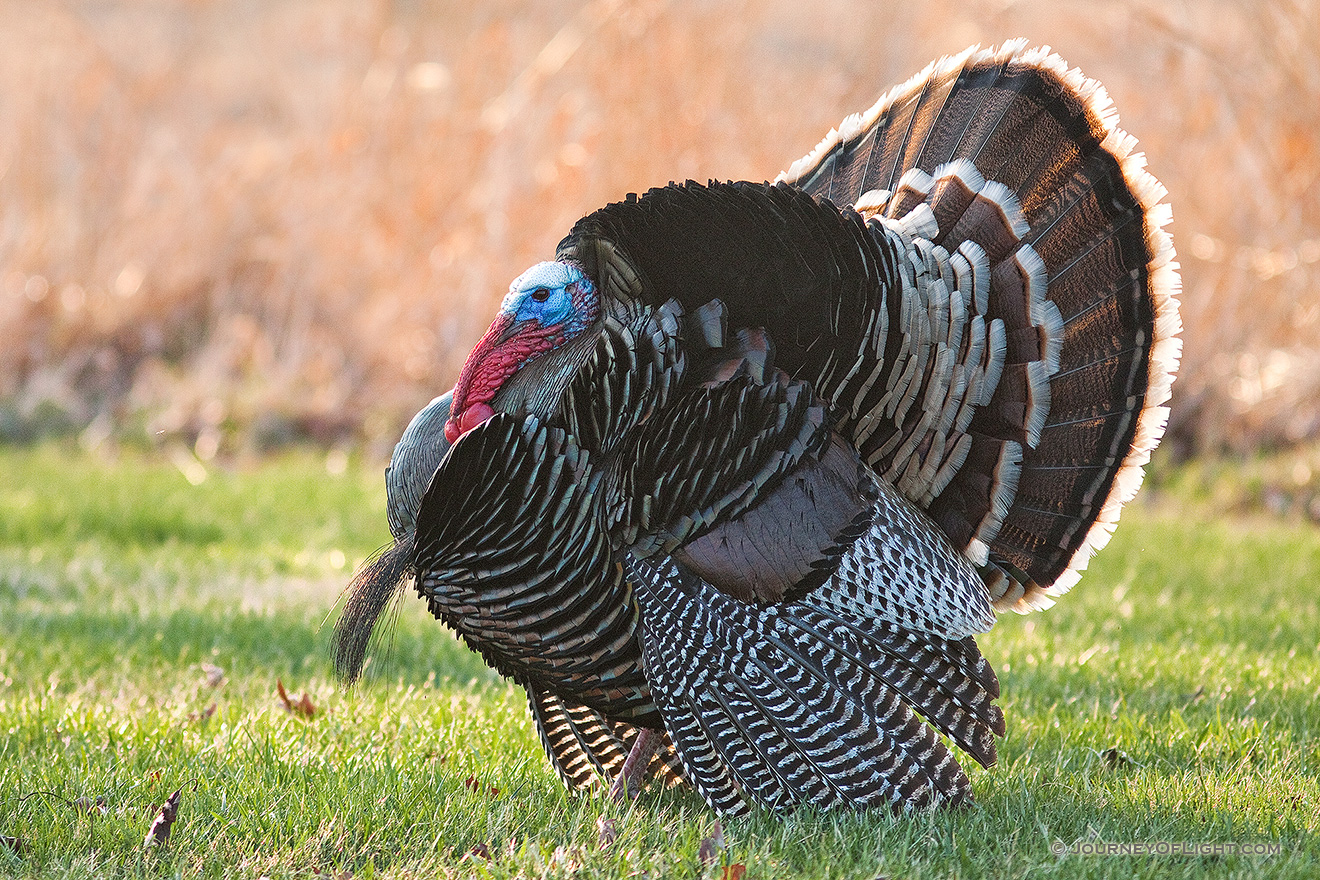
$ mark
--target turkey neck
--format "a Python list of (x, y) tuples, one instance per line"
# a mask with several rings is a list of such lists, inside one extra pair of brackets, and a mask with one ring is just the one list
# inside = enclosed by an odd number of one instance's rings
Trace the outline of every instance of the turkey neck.
[(591, 326), (560, 348), (529, 361), (509, 378), (491, 402), (493, 410), (519, 416), (533, 415), (546, 422), (557, 409), (560, 400), (573, 376), (589, 356), (602, 331), (602, 321), (598, 319)]

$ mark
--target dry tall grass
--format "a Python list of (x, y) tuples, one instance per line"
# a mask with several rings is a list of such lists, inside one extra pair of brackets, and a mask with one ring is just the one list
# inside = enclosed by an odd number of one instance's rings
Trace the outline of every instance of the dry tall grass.
[(1320, 15), (1315, 0), (1092, 2), (1050, 0), (880, 3), (863, 0), (601, 0), (362, 2), (355, 0), (64, 0), (0, 0), (0, 437), (63, 429), (187, 440), (200, 457), (302, 437), (335, 444), (366, 440), (383, 452), (413, 410), (449, 385), (511, 277), (548, 253), (577, 217), (626, 193), (680, 178), (771, 178), (843, 117), (940, 54), (1021, 35), (1045, 43), (1105, 83), (1171, 194), (1185, 282), (1186, 351), (1172, 431), (1182, 450), (1292, 443), (1320, 436)]

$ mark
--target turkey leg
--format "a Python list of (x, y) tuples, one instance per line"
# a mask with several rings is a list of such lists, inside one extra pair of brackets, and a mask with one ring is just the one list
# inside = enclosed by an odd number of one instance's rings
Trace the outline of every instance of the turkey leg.
[(618, 776), (612, 785), (609, 792), (611, 798), (620, 803), (635, 797), (640, 790), (652, 758), (660, 747), (664, 734), (648, 728), (640, 727), (635, 741)]

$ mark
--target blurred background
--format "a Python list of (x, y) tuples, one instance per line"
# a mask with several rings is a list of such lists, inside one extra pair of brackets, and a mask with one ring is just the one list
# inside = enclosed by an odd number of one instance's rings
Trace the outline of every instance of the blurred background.
[[(1183, 268), (1185, 349), (1166, 448), (1176, 457), (1320, 446), (1320, 4), (1311, 0), (998, 0), (994, 2), (827, 0), (393, 0), (0, 0), (0, 442), (76, 436), (87, 446), (126, 443), (164, 449), (198, 464), (305, 443), (384, 458), (411, 414), (450, 385), (513, 276), (552, 251), (577, 218), (627, 193), (681, 179), (771, 179), (838, 123), (940, 55), (1021, 35), (1050, 46), (1106, 86), (1174, 205), (1173, 233)], [(1302, 458), (1296, 484), (1320, 485)]]

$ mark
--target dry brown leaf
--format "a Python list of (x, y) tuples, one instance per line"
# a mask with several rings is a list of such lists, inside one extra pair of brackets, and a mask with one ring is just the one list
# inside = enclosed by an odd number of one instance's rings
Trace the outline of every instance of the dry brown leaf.
[(206, 686), (213, 689), (218, 688), (224, 683), (225, 677), (225, 673), (224, 669), (216, 665), (209, 663), (202, 663), (201, 668)]
[[(464, 784), (467, 789), (471, 791), (476, 792), (481, 789), (482, 783), (473, 775), (468, 777)], [(497, 797), (499, 793), (500, 789), (492, 784), (487, 787), (487, 792), (490, 797)]]
[(200, 712), (191, 712), (188, 716), (188, 721), (195, 724), (200, 723), (204, 724), (214, 715), (217, 709), (217, 704), (213, 701), (206, 709)]
[(723, 873), (723, 880), (744, 880), (746, 871), (746, 866), (741, 863), (732, 864), (725, 867)]
[(551, 872), (558, 873), (563, 872), (575, 877), (582, 867), (582, 850), (578, 847), (569, 847), (560, 845), (552, 853), (547, 868), (547, 875)]
[(107, 811), (107, 803), (104, 797), (100, 797), (92, 798), (84, 796), (73, 800), (73, 807), (77, 810), (89, 814), (99, 814), (104, 815)]
[(291, 698), (283, 686), (282, 681), (277, 679), (277, 689), (282, 707), (286, 712), (308, 719), (314, 717), (318, 711), (307, 693), (303, 692), (300, 698), (296, 701)]
[(162, 846), (168, 843), (173, 823), (176, 819), (181, 798), (181, 786), (165, 802), (154, 820), (144, 840), (144, 847), (148, 848), (158, 845)]
[(598, 848), (603, 849), (608, 848), (617, 838), (617, 829), (615, 820), (611, 818), (607, 818), (603, 816), (597, 816), (596, 825), (598, 832)]
[(711, 834), (702, 840), (699, 846), (698, 856), (702, 866), (709, 865), (715, 862), (720, 852), (725, 849), (725, 839), (721, 823), (717, 820), (714, 824)]

